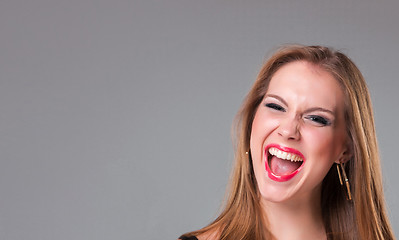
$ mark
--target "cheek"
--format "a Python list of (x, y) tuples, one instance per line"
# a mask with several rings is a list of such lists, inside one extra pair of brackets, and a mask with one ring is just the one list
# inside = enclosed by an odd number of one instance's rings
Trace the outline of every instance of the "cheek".
[(277, 128), (278, 124), (278, 119), (262, 111), (257, 111), (254, 118), (252, 125), (250, 143), (251, 141), (251, 146), (256, 145), (260, 143), (260, 141), (263, 143), (267, 136), (269, 136), (273, 131), (273, 130)]
[(263, 175), (265, 172), (265, 168), (263, 159), (264, 153), (264, 148), (267, 138), (271, 136), (278, 125), (278, 119), (271, 117), (273, 116), (268, 116), (268, 114), (264, 112), (257, 112), (254, 118), (252, 125), (250, 141), (250, 146), (252, 162), (253, 167), (255, 174), (256, 180), (259, 182), (257, 183), (262, 185), (264, 181), (262, 180), (264, 176)]
[(268, 138), (272, 133), (273, 132), (274, 126), (273, 122), (269, 120), (265, 121), (258, 121), (255, 119), (252, 126), (250, 142), (250, 147), (252, 158), (254, 163), (260, 163), (263, 161), (262, 160), (265, 143)]
[(324, 131), (321, 129), (315, 129), (308, 131), (302, 135), (303, 139), (307, 141), (307, 146), (309, 146), (309, 152), (316, 161), (320, 163), (322, 162), (330, 165), (337, 159), (342, 150), (342, 145), (343, 139), (332, 130)]

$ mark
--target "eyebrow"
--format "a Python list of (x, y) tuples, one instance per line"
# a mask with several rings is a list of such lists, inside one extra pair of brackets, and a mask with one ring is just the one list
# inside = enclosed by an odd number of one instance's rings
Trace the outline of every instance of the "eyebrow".
[(307, 109), (306, 112), (320, 111), (330, 113), (331, 115), (335, 116), (335, 113), (333, 111), (323, 108), (319, 107), (315, 107), (313, 108)]
[[(335, 116), (335, 112), (328, 109), (327, 109), (320, 107), (312, 107), (314, 108), (310, 108), (305, 111), (307, 112), (320, 111), (332, 114), (334, 116)], [(287, 102), (284, 99), (277, 95), (273, 94), (267, 94), (266, 93), (265, 98), (267, 97), (271, 97), (276, 99), (280, 101), (287, 106), (288, 106)]]
[(276, 99), (280, 101), (284, 104), (288, 106), (287, 102), (282, 98), (280, 96), (272, 94), (266, 94), (265, 97), (271, 97)]

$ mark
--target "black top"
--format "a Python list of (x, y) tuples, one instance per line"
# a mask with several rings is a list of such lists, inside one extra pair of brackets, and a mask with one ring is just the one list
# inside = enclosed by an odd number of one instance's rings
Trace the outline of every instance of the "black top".
[(180, 238), (178, 239), (185, 240), (198, 240), (195, 236), (185, 237), (187, 236), (183, 236)]

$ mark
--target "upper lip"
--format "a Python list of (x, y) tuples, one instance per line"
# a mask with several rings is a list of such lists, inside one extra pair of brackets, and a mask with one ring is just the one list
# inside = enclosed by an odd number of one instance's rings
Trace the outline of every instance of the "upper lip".
[(282, 146), (278, 144), (274, 143), (270, 144), (268, 144), (265, 149), (265, 153), (268, 155), (269, 155), (268, 150), (273, 147), (285, 152), (290, 153), (291, 153), (295, 154), (299, 156), (305, 161), (305, 157), (304, 156), (299, 150), (292, 148), (284, 146)]

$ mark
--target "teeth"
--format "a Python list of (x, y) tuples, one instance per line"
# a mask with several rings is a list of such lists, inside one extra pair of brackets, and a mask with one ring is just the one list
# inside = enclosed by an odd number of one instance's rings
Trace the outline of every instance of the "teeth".
[(272, 147), (273, 148), (269, 148), (269, 152), (270, 154), (279, 158), (289, 160), (293, 162), (302, 161), (304, 160), (299, 156), (293, 153), (288, 153), (280, 150), (276, 148)]

